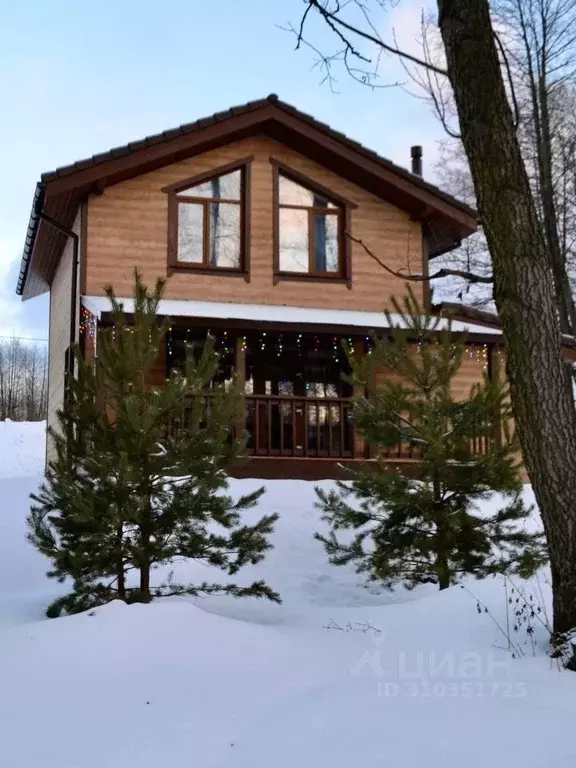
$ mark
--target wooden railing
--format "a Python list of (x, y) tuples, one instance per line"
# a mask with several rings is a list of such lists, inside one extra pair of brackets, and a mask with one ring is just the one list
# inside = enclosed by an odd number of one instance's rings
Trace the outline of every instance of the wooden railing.
[(246, 396), (246, 428), (249, 436), (247, 450), (254, 455), (306, 457), (352, 458), (354, 454), (354, 432), (352, 422), (352, 400), (343, 398), (318, 398), (260, 395)]
[[(353, 401), (346, 398), (320, 398), (273, 395), (246, 395), (245, 400), (245, 423), (239, 426), (240, 433), (247, 430), (247, 453), (256, 456), (266, 456), (345, 459), (356, 458), (374, 458), (373, 451), (356, 450), (357, 442), (353, 422)], [(421, 448), (415, 443), (402, 442), (381, 451), (381, 455), (388, 460), (417, 460), (421, 458)], [(471, 440), (472, 453), (476, 455), (486, 454), (495, 438), (489, 431)], [(170, 425), (170, 430), (173, 434), (186, 428), (187, 417), (185, 413), (183, 419)], [(211, 398), (207, 396), (206, 407), (211, 408)], [(358, 442), (362, 446), (366, 444), (363, 439)]]
[[(417, 460), (421, 458), (421, 447), (415, 443), (403, 442), (382, 450), (382, 454), (386, 459), (411, 460)], [(470, 448), (472, 455), (484, 455), (488, 453), (496, 438), (494, 428), (494, 434), (490, 434), (490, 430), (484, 434), (480, 434), (473, 438), (469, 442)]]

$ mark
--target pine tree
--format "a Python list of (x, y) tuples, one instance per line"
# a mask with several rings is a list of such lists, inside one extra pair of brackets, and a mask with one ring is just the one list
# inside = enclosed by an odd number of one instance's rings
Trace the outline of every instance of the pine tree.
[(240, 454), (244, 445), (233, 436), (241, 396), (234, 380), (229, 388), (214, 381), (220, 361), (210, 336), (202, 349), (189, 349), (184, 372), (173, 372), (161, 389), (150, 386), (150, 375), (169, 326), (156, 315), (166, 282), (159, 280), (151, 293), (135, 271), (133, 316), (128, 318), (110, 286), (105, 290), (111, 304), (112, 326), (98, 334), (98, 355), (89, 361), (76, 354), (78, 374), (69, 381), (65, 405), (58, 415), (59, 429), (49, 431), (57, 452), (28, 517), (29, 540), (53, 562), (49, 577), (73, 582), (73, 592), (49, 606), (49, 616), (85, 610), (113, 599), (148, 602), (155, 597), (178, 594), (191, 595), (225, 593), (237, 596), (257, 596), (279, 601), (279, 596), (261, 580), (248, 585), (208, 583), (195, 584), (153, 583), (154, 569), (182, 558), (192, 558), (234, 575), (245, 565), (260, 562), (271, 546), (268, 540), (278, 515), (265, 515), (254, 525), (242, 524), (242, 512), (256, 506), (265, 489), (263, 487), (234, 501), (227, 493), (226, 466)]
[[(506, 390), (498, 374), (473, 387), (466, 398), (458, 401), (453, 394), (454, 384), (465, 355), (465, 348), (438, 317), (424, 315), (411, 290), (402, 304), (392, 299), (399, 321), (386, 314), (394, 335), (390, 338), (374, 338), (374, 349), (359, 362), (350, 356), (353, 381), (365, 392), (354, 399), (354, 422), (378, 457), (376, 469), (366, 467), (350, 470), (351, 483), (338, 483), (337, 489), (327, 492), (317, 487), (318, 507), (331, 529), (327, 536), (316, 534), (334, 565), (354, 563), (357, 571), (389, 587), (398, 582), (410, 588), (423, 583), (435, 583), (443, 590), (468, 573), (480, 579), (492, 573), (513, 572), (528, 575), (545, 561), (542, 534), (528, 532), (523, 526), (531, 511), (523, 505), (517, 459), (518, 444), (506, 427), (510, 413)], [(411, 466), (410, 476), (403, 474), (382, 459), (385, 451), (400, 444), (416, 453), (420, 459)], [(493, 439), (496, 414), (503, 424), (502, 440)], [(473, 451), (473, 443), (484, 439), (491, 436), (482, 455)], [(495, 512), (481, 511), (478, 503), (490, 501), (498, 505)], [(337, 531), (354, 532), (343, 540), (338, 538)], [(387, 374), (376, 377), (376, 369)]]

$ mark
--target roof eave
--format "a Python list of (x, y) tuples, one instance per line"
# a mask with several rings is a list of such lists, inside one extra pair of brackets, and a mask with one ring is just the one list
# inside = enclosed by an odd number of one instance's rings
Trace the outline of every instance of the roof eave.
[(40, 215), (43, 207), (45, 196), (45, 184), (40, 180), (36, 185), (30, 217), (22, 256), (20, 270), (16, 290), (17, 295), (23, 296), (27, 278), (30, 268), (39, 226), (41, 220)]

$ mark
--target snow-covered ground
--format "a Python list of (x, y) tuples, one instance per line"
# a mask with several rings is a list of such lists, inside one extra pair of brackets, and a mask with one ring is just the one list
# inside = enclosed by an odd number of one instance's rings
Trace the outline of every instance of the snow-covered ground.
[[(474, 598), (465, 589), (400, 591), (393, 594), (368, 590), (352, 571), (327, 565), (321, 546), (311, 536), (319, 527), (312, 483), (271, 481), (261, 508), (280, 512), (273, 550), (264, 564), (241, 573), (242, 581), (263, 578), (282, 594), (283, 605), (221, 598), (158, 601), (150, 606), (111, 604), (91, 613), (51, 621), (42, 619), (44, 607), (62, 588), (44, 578), (47, 563), (24, 540), (28, 495), (41, 481), (44, 439), (41, 425), (0, 424), (0, 766), (17, 768), (150, 768), (160, 766), (216, 768), (303, 768), (323, 766), (342, 768), (357, 764), (417, 768), (484, 768), (488, 765), (529, 768), (572, 768), (576, 763), (576, 744), (570, 731), (576, 715), (576, 675), (559, 670), (544, 654), (546, 631), (536, 622), (534, 647), (525, 633), (513, 634), (525, 657), (515, 660), (503, 649), (507, 641), (495, 623), (506, 628), (506, 602), (501, 581), (468, 582), (467, 586), (491, 611), (478, 613)], [(177, 577), (193, 579), (207, 575), (193, 564), (179, 564)], [(549, 589), (543, 579), (526, 587), (540, 602), (540, 587), (549, 611)], [(256, 481), (235, 481), (233, 491), (248, 490)]]

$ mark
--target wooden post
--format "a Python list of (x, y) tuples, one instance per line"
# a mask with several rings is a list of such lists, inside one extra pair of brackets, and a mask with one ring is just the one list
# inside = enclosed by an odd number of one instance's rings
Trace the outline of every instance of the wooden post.
[[(487, 349), (487, 371), (488, 379), (492, 382), (501, 380), (500, 360), (498, 356), (499, 350), (497, 344), (490, 343)], [(496, 448), (502, 447), (502, 413), (499, 407), (494, 414), (494, 423), (493, 436)]]
[(237, 439), (243, 439), (246, 428), (246, 413), (245, 392), (246, 370), (246, 358), (243, 335), (236, 338), (235, 351), (235, 366), (237, 391), (240, 396), (238, 407), (236, 425), (236, 435)]
[[(353, 457), (369, 457), (369, 446), (363, 436), (358, 432), (354, 425), (353, 446)], [(364, 357), (367, 353), (367, 347), (364, 337), (354, 339), (354, 357), (357, 362), (361, 362)], [(354, 398), (366, 395), (370, 396), (369, 387), (367, 393), (363, 386), (355, 382), (353, 388), (353, 396)]]

